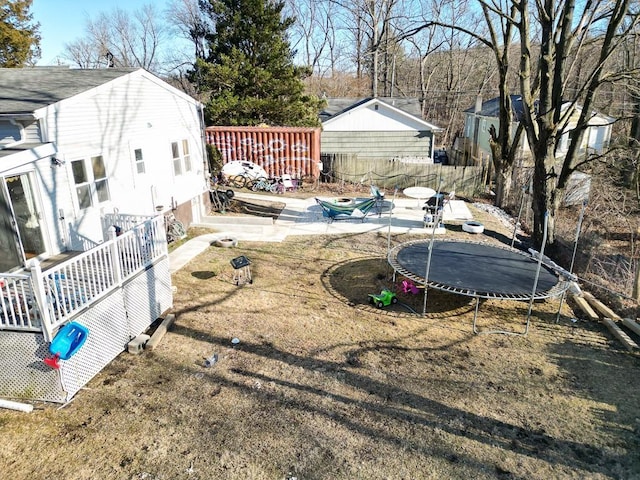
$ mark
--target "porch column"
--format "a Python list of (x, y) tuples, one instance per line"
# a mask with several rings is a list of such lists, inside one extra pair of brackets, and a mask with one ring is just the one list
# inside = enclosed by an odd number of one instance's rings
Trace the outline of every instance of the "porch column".
[(35, 259), (30, 262), (29, 267), (34, 298), (40, 314), (41, 320), (41, 327), (45, 341), (51, 342), (53, 338), (53, 323), (45, 286), (45, 279), (42, 272), (40, 263)]
[(108, 230), (109, 243), (111, 241), (110, 250), (112, 261), (112, 269), (114, 281), (114, 285), (120, 285), (122, 281), (122, 271), (121, 267), (119, 250), (118, 245), (116, 239), (116, 230), (114, 226), (110, 226)]

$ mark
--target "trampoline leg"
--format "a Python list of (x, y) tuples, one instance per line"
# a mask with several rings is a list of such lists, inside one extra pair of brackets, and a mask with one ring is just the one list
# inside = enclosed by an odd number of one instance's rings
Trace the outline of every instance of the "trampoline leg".
[(478, 334), (479, 333), (477, 329), (476, 324), (477, 317), (479, 306), (479, 297), (476, 297), (476, 302), (473, 320), (473, 332), (474, 334)]
[(563, 291), (561, 296), (559, 305), (557, 313), (555, 322), (556, 324), (558, 323), (560, 318), (561, 312), (565, 298), (566, 294), (566, 290), (564, 291)]
[(527, 312), (526, 324), (524, 332), (521, 333), (513, 331), (500, 330), (496, 330), (478, 331), (476, 322), (479, 306), (479, 297), (477, 297), (476, 302), (473, 321), (473, 334), (499, 334), (521, 336), (527, 336), (530, 322), (531, 311)]
[[(527, 315), (526, 324), (525, 329), (523, 334), (519, 334), (525, 337), (528, 333), (530, 323), (531, 311), (529, 311)], [(517, 336), (517, 333), (516, 334)]]

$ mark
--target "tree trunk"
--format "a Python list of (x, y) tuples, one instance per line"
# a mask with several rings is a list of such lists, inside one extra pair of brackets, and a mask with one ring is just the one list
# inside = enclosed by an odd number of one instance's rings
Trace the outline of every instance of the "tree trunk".
[[(555, 161), (553, 144), (548, 144), (544, 150), (535, 152), (535, 160), (533, 179), (533, 200), (532, 205), (534, 216), (534, 222), (532, 235), (533, 247), (539, 250), (542, 245), (544, 235), (545, 215), (547, 215), (547, 233), (546, 248), (549, 253), (553, 253), (556, 246), (555, 241), (555, 221), (556, 213), (560, 205), (564, 190), (557, 185), (557, 175), (554, 168), (554, 161)], [(541, 141), (538, 145), (545, 145)]]
[(378, 87), (379, 65), (379, 51), (376, 47), (373, 52), (372, 59), (372, 74), (371, 85), (372, 97), (376, 98), (378, 95)]
[[(636, 95), (632, 95), (633, 101), (633, 114), (629, 136), (629, 140), (628, 144), (636, 159), (640, 150), (640, 96)], [(623, 176), (626, 188), (635, 188), (638, 180), (638, 167), (635, 162), (628, 161), (623, 171)]]
[(503, 208), (507, 204), (509, 197), (511, 189), (511, 169), (508, 170), (496, 168), (495, 206)]

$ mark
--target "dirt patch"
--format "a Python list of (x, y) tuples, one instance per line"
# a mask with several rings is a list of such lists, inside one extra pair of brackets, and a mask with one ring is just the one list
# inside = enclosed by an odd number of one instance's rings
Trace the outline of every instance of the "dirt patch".
[[(558, 324), (555, 320), (558, 302), (535, 303), (529, 336), (474, 335), (471, 330), (474, 307), (469, 299), (429, 290), (426, 315), (422, 315), (424, 295), (399, 294), (401, 302), (381, 310), (369, 305), (367, 294), (395, 285), (385, 258), (387, 236), (370, 233), (338, 236), (294, 237), (282, 243), (241, 242), (236, 249), (210, 248), (174, 276), (176, 322), (156, 350), (137, 356), (122, 353), (62, 410), (46, 405), (29, 414), (0, 410), (0, 464), (5, 478), (141, 479), (208, 478), (241, 479), (528, 478), (634, 478), (640, 470), (637, 378), (640, 374), (638, 359), (610, 340), (602, 326), (578, 319), (566, 306)], [(522, 328), (527, 311), (527, 303), (487, 301), (480, 307), (479, 328)], [(230, 260), (239, 255), (250, 257), (254, 284), (238, 287), (233, 284)], [(414, 238), (406, 233), (391, 236), (392, 245)], [(216, 353), (219, 360), (209, 369), (203, 364)], [(509, 234), (496, 228), (495, 237), (508, 240)], [(487, 234), (482, 241), (497, 241)]]

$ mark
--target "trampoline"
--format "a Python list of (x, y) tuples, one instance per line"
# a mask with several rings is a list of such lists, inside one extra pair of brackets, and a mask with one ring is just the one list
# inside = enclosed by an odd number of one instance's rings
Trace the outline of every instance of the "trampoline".
[[(427, 287), (461, 295), (469, 296), (476, 299), (473, 327), (474, 333), (478, 333), (476, 326), (476, 321), (480, 299), (490, 299), (524, 301), (533, 301), (557, 296), (563, 293), (569, 286), (569, 279), (563, 278), (559, 272), (528, 254), (512, 248), (478, 242), (424, 239), (406, 242), (395, 247), (389, 251), (388, 260), (394, 271), (410, 279)], [(434, 246), (429, 256), (429, 245)], [(529, 314), (526, 321), (528, 330)], [(500, 331), (494, 333), (514, 333)]]

